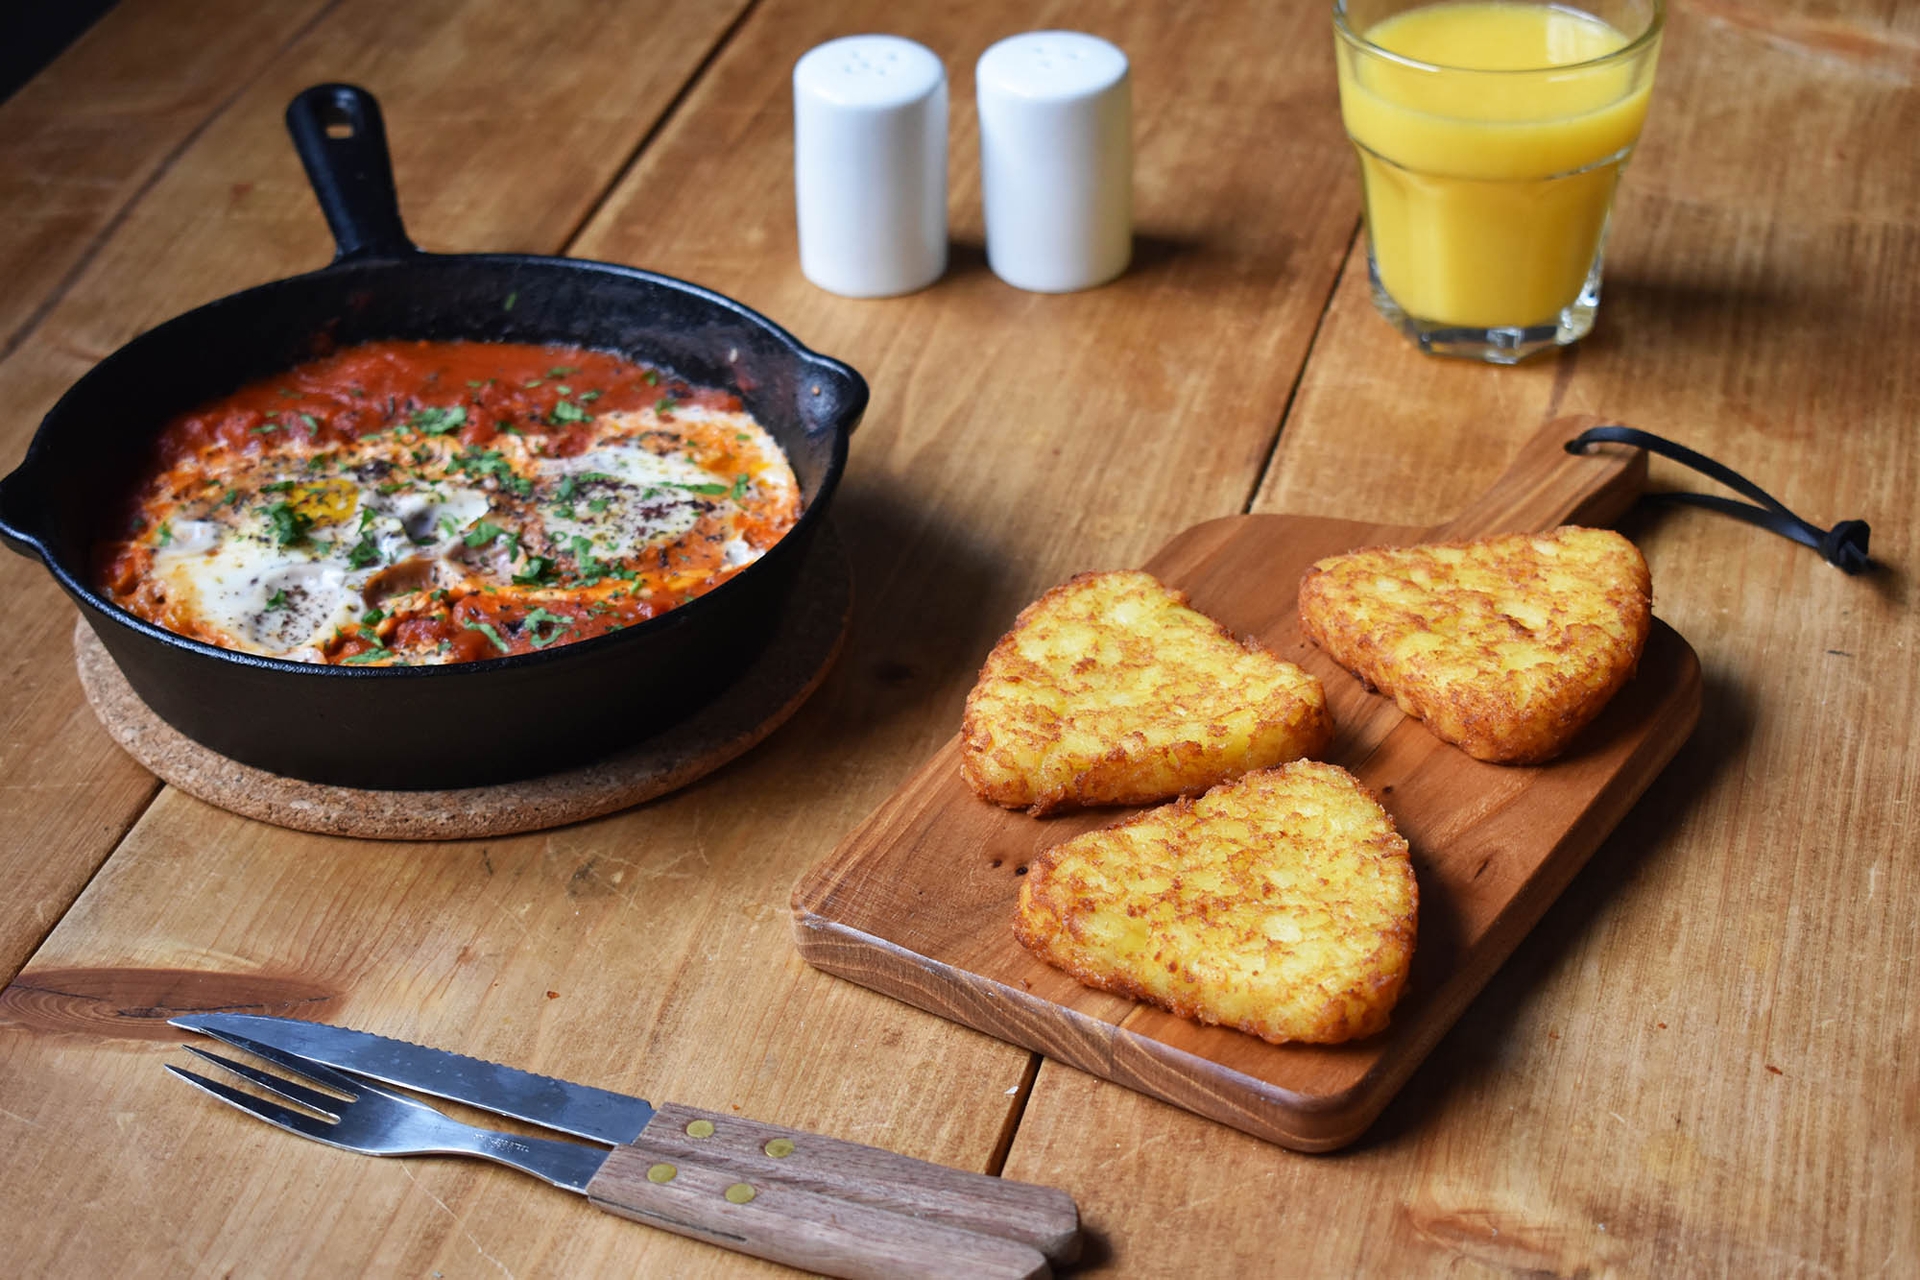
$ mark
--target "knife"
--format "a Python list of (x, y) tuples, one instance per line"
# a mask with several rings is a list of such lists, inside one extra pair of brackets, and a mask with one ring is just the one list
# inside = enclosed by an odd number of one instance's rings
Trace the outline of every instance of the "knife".
[[(1064, 1191), (943, 1166), (863, 1144), (675, 1104), (653, 1105), (645, 1100), (374, 1034), (307, 1021), (241, 1013), (214, 1012), (177, 1016), (170, 1022), (249, 1051), (263, 1045), (372, 1080), (462, 1103), (613, 1147), (584, 1189), (603, 1210), (739, 1249), (739, 1240), (689, 1219), (689, 1203), (665, 1203), (668, 1185), (691, 1190), (711, 1173), (913, 1218), (935, 1236), (946, 1228), (1028, 1244), (1055, 1265), (1073, 1261), (1081, 1242), (1077, 1205)], [(660, 1183), (657, 1170), (662, 1165), (699, 1174)]]

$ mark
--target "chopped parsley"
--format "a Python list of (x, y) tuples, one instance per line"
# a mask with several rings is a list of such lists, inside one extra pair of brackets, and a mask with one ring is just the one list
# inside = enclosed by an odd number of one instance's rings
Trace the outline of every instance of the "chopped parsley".
[(570, 401), (564, 399), (557, 402), (549, 416), (549, 422), (555, 425), (591, 421), (591, 415)]
[(455, 457), (449, 464), (449, 473), (462, 471), (477, 480), (490, 476), (495, 477), (499, 486), (507, 489), (522, 497), (530, 496), (533, 490), (532, 481), (514, 472), (504, 456), (496, 450), (483, 450), (470, 445), (465, 452)]
[(295, 481), (288, 480), (274, 482), (261, 486), (261, 493), (281, 493), (290, 491), (295, 488)]
[(169, 545), (172, 540), (172, 532), (169, 523), (164, 522), (158, 527), (156, 545), (162, 547)]
[(505, 532), (499, 524), (486, 520), (481, 520), (463, 538), (464, 544), (470, 548), (477, 548), (491, 543)]
[(367, 649), (348, 657), (343, 660), (346, 665), (362, 665), (392, 658), (395, 656), (391, 650), (377, 646)]
[(550, 560), (542, 557), (529, 557), (523, 571), (512, 576), (511, 581), (516, 585), (539, 585), (551, 576), (552, 564)]
[(376, 625), (387, 616), (383, 610), (377, 607), (373, 607), (366, 610), (362, 617), (362, 622), (368, 626)]
[(740, 501), (743, 497), (751, 478), (745, 473), (736, 475), (733, 485), (728, 494), (729, 498), (736, 502)]
[(285, 609), (290, 607), (285, 589), (278, 589), (266, 600), (265, 611), (273, 611)]
[(731, 491), (728, 485), (716, 483), (702, 483), (698, 484), (668, 481), (668, 487), (676, 488), (693, 493), (708, 496), (718, 496), (727, 494)]
[(368, 532), (349, 550), (347, 558), (350, 566), (356, 569), (365, 568), (379, 563), (381, 558), (377, 543), (372, 533)]
[(470, 621), (464, 621), (463, 626), (467, 629), (481, 632), (503, 653), (509, 650), (508, 645), (493, 625), (483, 621)]
[[(574, 619), (551, 613), (543, 607), (537, 607), (524, 618), (524, 624), (530, 643), (537, 648), (543, 648), (560, 639), (563, 631), (573, 629)], [(543, 637), (540, 633), (539, 628), (544, 625), (551, 627)]]
[(576, 367), (560, 365), (550, 368), (548, 372), (548, 376), (558, 378), (567, 376), (577, 371)]
[(657, 401), (654, 407), (656, 414), (663, 415), (669, 414), (679, 406), (681, 402), (670, 396), (666, 396)]
[(283, 547), (293, 545), (303, 540), (313, 524), (312, 518), (296, 510), (283, 499), (264, 509), (264, 513), (271, 525), (277, 544)]
[(587, 537), (575, 534), (570, 541), (570, 547), (583, 579), (596, 580), (607, 575), (608, 565), (594, 556), (591, 543)]
[(444, 435), (456, 430), (467, 421), (467, 412), (464, 406), (426, 408), (415, 411), (408, 420), (408, 426), (427, 435)]

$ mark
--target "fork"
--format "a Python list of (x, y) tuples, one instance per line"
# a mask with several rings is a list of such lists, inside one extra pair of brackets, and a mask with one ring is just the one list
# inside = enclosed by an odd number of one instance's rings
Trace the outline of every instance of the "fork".
[(785, 1186), (744, 1182), (738, 1174), (681, 1160), (644, 1167), (619, 1165), (608, 1150), (565, 1141), (506, 1133), (465, 1124), (409, 1096), (270, 1046), (254, 1045), (248, 1051), (300, 1079), (296, 1080), (184, 1044), (186, 1051), (291, 1104), (291, 1108), (169, 1063), (166, 1070), (210, 1095), (271, 1125), (338, 1149), (377, 1156), (462, 1155), (494, 1161), (587, 1197), (603, 1210), (739, 1252), (851, 1280), (909, 1275), (964, 1274), (991, 1277), (1044, 1277), (1051, 1274), (1046, 1259), (1031, 1245)]

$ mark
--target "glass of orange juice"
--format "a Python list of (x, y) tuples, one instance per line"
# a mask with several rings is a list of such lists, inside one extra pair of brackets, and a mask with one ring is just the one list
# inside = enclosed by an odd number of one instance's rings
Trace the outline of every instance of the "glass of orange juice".
[(1599, 299), (1603, 248), (1615, 189), (1646, 115), (1664, 19), (1664, 0), (1580, 0), (1577, 6), (1520, 0), (1333, 0), (1338, 76), (1344, 125), (1358, 152), (1364, 191), (1373, 297), (1379, 310), (1424, 350), (1506, 364), (1578, 340), (1592, 328)]

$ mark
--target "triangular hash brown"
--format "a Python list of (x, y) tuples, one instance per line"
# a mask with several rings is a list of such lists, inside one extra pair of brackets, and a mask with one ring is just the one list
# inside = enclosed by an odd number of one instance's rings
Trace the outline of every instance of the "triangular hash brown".
[(1476, 759), (1510, 764), (1541, 763), (1561, 753), (1575, 733), (1593, 719), (1635, 671), (1651, 626), (1651, 584), (1644, 557), (1630, 541), (1613, 531), (1566, 526), (1547, 533), (1501, 535), (1466, 543), (1372, 548), (1322, 560), (1307, 572), (1298, 595), (1303, 631), (1340, 664)]
[(1298, 761), (1218, 786), (1196, 801), (1184, 799), (1052, 847), (1035, 860), (1021, 886), (1014, 932), (1019, 943), (1086, 984), (1147, 1001), (1199, 1022), (1231, 1026), (1272, 1041), (1335, 1043), (1382, 1030), (1406, 980), (1417, 929), (1418, 893), (1405, 842), (1372, 794), (1336, 765)]
[(1027, 607), (990, 654), (967, 701), (961, 744), (963, 778), (978, 795), (997, 804), (1041, 814), (1072, 806), (1149, 803), (1202, 790), (1246, 772), (1324, 750), (1333, 730), (1318, 679), (1246, 641), (1187, 605), (1185, 596), (1141, 571), (1079, 574)]

